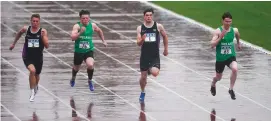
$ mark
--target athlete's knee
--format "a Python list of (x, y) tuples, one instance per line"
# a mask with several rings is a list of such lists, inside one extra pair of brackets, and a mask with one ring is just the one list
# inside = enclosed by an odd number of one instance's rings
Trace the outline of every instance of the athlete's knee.
[(94, 67), (94, 59), (92, 58), (87, 58), (86, 60), (86, 64), (88, 69), (93, 69)]
[(87, 64), (87, 69), (92, 70), (94, 68), (94, 64), (93, 61), (88, 61)]
[(222, 79), (219, 77), (214, 77), (213, 79), (216, 83), (216, 81), (220, 81)]
[(87, 69), (92, 70), (94, 67), (94, 65), (92, 64), (88, 64), (87, 67)]
[(147, 76), (141, 76), (141, 80), (140, 78), (141, 81), (146, 81), (147, 80)]
[(155, 77), (159, 75), (159, 69), (155, 67), (154, 66), (151, 70), (152, 75)]
[(152, 75), (155, 77), (159, 75), (159, 71), (154, 71), (156, 72), (152, 72)]
[(73, 70), (78, 71), (79, 71), (80, 65), (74, 65), (73, 68)]
[(237, 66), (237, 62), (235, 61), (233, 61), (230, 66), (230, 67), (232, 71), (232, 73), (237, 73), (238, 69)]
[(36, 70), (34, 66), (29, 66), (28, 69), (31, 75), (36, 75)]
[(36, 71), (35, 68), (31, 68), (33, 69), (29, 69), (31, 75), (36, 75)]
[(218, 74), (217, 72), (216, 77), (214, 77), (214, 80), (219, 81), (221, 80), (222, 76), (222, 72), (221, 75), (219, 72)]
[(234, 67), (230, 70), (232, 70), (232, 73), (237, 73), (238, 70), (237, 67)]

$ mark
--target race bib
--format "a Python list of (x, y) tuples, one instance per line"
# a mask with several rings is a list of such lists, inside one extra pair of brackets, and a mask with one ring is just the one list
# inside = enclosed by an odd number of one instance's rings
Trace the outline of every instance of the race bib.
[(231, 47), (232, 46), (221, 46), (221, 54), (232, 54)]
[(156, 40), (156, 33), (146, 33), (145, 43), (146, 42), (155, 42)]
[(84, 49), (89, 49), (90, 48), (89, 43), (90, 42), (85, 41), (81, 41), (79, 44), (79, 48)]
[(31, 48), (35, 48), (39, 47), (39, 39), (28, 39), (28, 47)]

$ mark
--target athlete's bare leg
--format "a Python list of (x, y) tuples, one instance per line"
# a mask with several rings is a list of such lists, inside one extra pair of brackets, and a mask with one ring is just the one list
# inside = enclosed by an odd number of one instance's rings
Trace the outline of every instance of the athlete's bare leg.
[(159, 68), (155, 67), (154, 67), (150, 68), (150, 70), (151, 74), (155, 77), (158, 76), (160, 71)]
[(140, 102), (144, 102), (145, 93), (145, 89), (147, 82), (147, 71), (141, 71), (141, 76), (139, 81), (140, 83), (141, 90), (141, 94), (139, 100)]
[(93, 75), (94, 71), (94, 59), (92, 57), (88, 57), (85, 62), (86, 62), (87, 67), (88, 79), (89, 89), (92, 91), (94, 91), (94, 86), (92, 80)]
[(36, 75), (35, 77), (36, 73), (36, 70), (33, 64), (29, 64), (31, 65), (28, 65), (27, 69), (28, 69), (30, 73), (29, 76), (29, 83), (31, 91), (30, 101), (32, 101), (30, 102), (34, 101), (35, 95), (35, 90), (34, 89), (36, 85)]
[(232, 71), (230, 79), (230, 88), (232, 91), (237, 77), (237, 71), (238, 71), (237, 67), (237, 63), (238, 62), (234, 61), (230, 64), (230, 67)]
[(216, 94), (216, 85), (217, 81), (221, 80), (222, 76), (222, 73), (216, 73), (216, 75), (217, 76), (213, 77), (213, 80), (211, 86), (211, 90), (210, 90), (212, 95), (215, 96)]

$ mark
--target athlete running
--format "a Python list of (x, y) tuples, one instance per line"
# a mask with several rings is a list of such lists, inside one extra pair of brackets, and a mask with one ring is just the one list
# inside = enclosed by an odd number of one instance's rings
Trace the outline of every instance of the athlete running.
[(85, 61), (85, 62), (87, 66), (88, 79), (89, 89), (92, 91), (94, 91), (94, 87), (92, 77), (93, 77), (94, 69), (94, 52), (93, 35), (94, 31), (97, 32), (102, 41), (105, 47), (107, 44), (105, 40), (104, 39), (103, 31), (94, 23), (93, 24), (90, 20), (90, 12), (86, 10), (81, 10), (79, 14), (80, 18), (80, 22), (78, 22), (74, 25), (72, 30), (71, 37), (72, 41), (75, 41), (74, 50), (74, 65), (72, 69), (72, 79), (71, 77), (70, 84), (72, 88), (75, 84), (75, 81), (76, 75), (83, 61)]
[(229, 91), (228, 91), (232, 99), (235, 100), (236, 98), (233, 88), (237, 77), (237, 68), (236, 55), (234, 43), (234, 39), (236, 36), (238, 50), (242, 49), (239, 41), (240, 39), (240, 33), (239, 33), (237, 28), (233, 28), (231, 25), (232, 21), (232, 16), (229, 12), (225, 12), (222, 16), (222, 21), (223, 25), (216, 29), (213, 35), (213, 37), (211, 41), (211, 47), (214, 48), (216, 47), (216, 63), (215, 65), (216, 75), (213, 79), (210, 90), (212, 95), (215, 96), (216, 94), (216, 82), (220, 80), (222, 78), (222, 74), (226, 65), (231, 69), (232, 73), (231, 72), (230, 82), (230, 86)]
[(23, 49), (22, 56), (24, 63), (26, 67), (29, 71), (29, 82), (31, 91), (30, 102), (34, 101), (35, 96), (37, 93), (38, 89), (38, 85), (40, 78), (40, 74), (42, 69), (43, 63), (43, 53), (44, 47), (47, 48), (49, 47), (47, 32), (47, 30), (43, 28), (40, 28), (40, 15), (38, 14), (33, 14), (31, 17), (31, 25), (29, 26), (23, 26), (21, 30), (17, 33), (14, 41), (11, 45), (9, 49), (12, 50), (15, 46), (15, 45), (22, 35), (22, 34), (26, 33), (25, 37), (25, 41)]
[(154, 77), (158, 76), (160, 69), (160, 57), (159, 50), (160, 38), (160, 34), (161, 34), (163, 38), (164, 48), (164, 53), (163, 51), (164, 56), (168, 56), (168, 38), (164, 28), (163, 25), (153, 21), (152, 17), (154, 13), (153, 9), (147, 9), (143, 12), (144, 16), (144, 23), (141, 25), (137, 27), (137, 42), (138, 46), (141, 46), (140, 67), (141, 75), (140, 81), (141, 92), (139, 100), (140, 102), (144, 102), (145, 94), (145, 87), (147, 83), (147, 75), (148, 73), (153, 75)]

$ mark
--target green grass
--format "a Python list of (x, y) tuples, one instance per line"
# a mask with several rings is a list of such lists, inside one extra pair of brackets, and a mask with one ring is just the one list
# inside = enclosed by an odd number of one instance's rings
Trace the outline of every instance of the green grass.
[(224, 12), (229, 11), (233, 17), (233, 21), (232, 25), (238, 28), (241, 35), (241, 39), (257, 45), (262, 47), (268, 50), (271, 50), (271, 36), (270, 38), (271, 32), (271, 2), (266, 1), (264, 2), (239, 2), (235, 1), (229, 2), (230, 1), (216, 2), (209, 1), (203, 2), (204, 1), (197, 2), (193, 1), (189, 2), (185, 1), (173, 1), (169, 2), (159, 1), (154, 1), (153, 3), (170, 10), (205, 24), (210, 26), (216, 28), (221, 25), (221, 17)]

